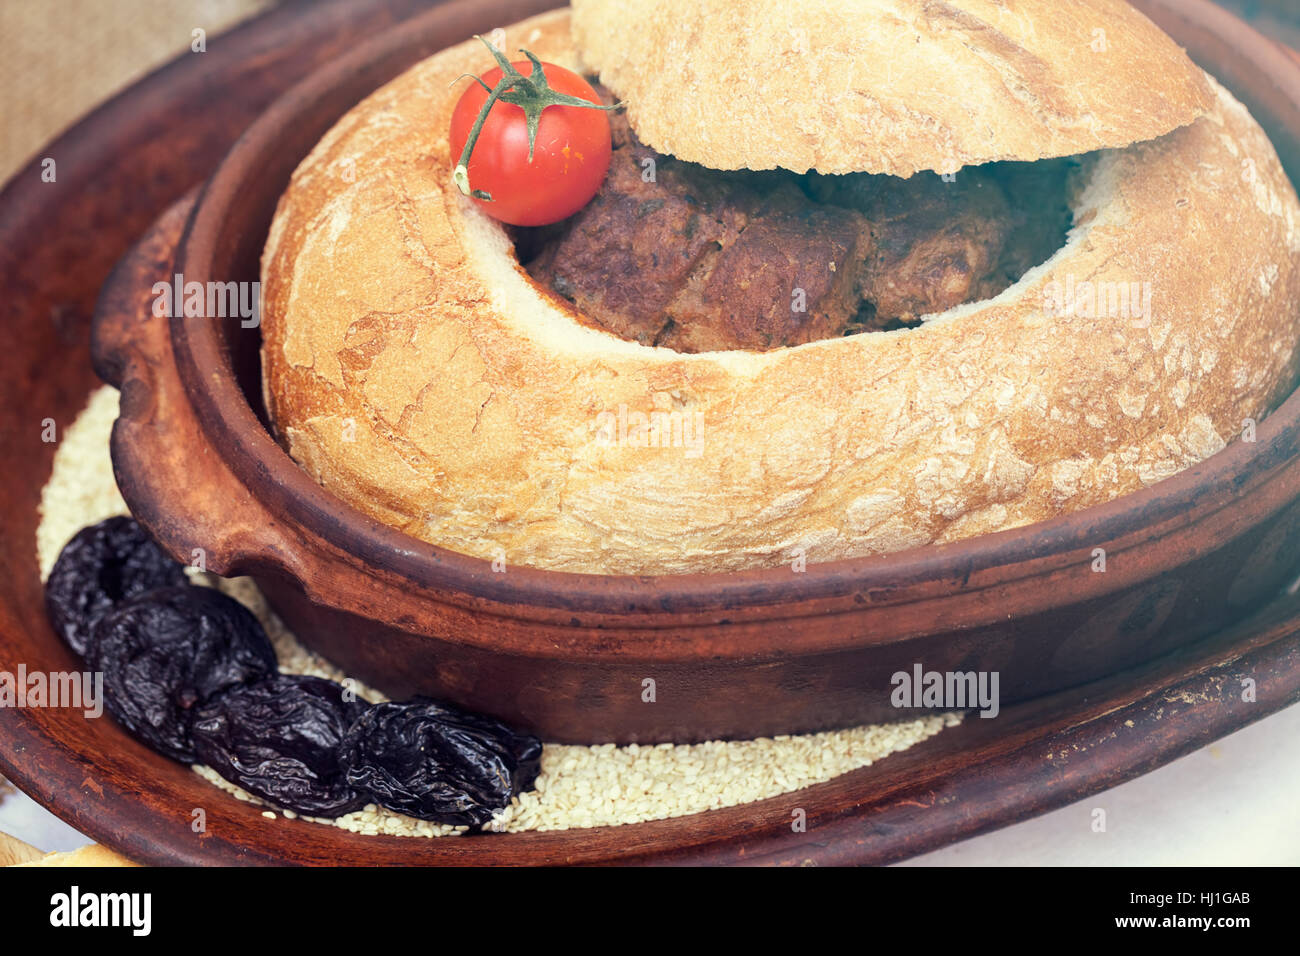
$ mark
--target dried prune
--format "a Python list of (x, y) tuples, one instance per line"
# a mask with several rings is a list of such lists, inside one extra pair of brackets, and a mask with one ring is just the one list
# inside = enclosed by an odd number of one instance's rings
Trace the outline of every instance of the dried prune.
[(123, 600), (144, 592), (163, 587), (179, 587), (188, 583), (181, 565), (168, 556), (137, 521), (127, 516), (118, 516), (82, 529), (63, 548), (47, 580), (45, 594), (47, 612), (54, 630), (79, 654), (85, 655), (97, 618)]
[(98, 617), (87, 658), (90, 667), (104, 674), (104, 706), (135, 736), (159, 752), (185, 762), (195, 760), (191, 734), (191, 708), (226, 688), (264, 678), (277, 671), (275, 653), (258, 620), (237, 601), (212, 588), (189, 586), (151, 591), (131, 598)]
[(344, 734), (368, 706), (364, 701), (346, 699), (344, 686), (318, 677), (277, 674), (263, 680), (231, 688), (193, 709), (192, 733), (197, 759), (250, 793), (297, 812), (320, 817), (336, 817), (365, 806), (370, 801), (348, 784), (339, 763), (339, 746)]
[(340, 753), (348, 782), (388, 809), (422, 819), (448, 824), (480, 825), (488, 821), (518, 793), (530, 788), (538, 773), (542, 743), (535, 737), (519, 734), (490, 718), (469, 714), (427, 698), (417, 698), (408, 702), (377, 704), (367, 710), (345, 735)]

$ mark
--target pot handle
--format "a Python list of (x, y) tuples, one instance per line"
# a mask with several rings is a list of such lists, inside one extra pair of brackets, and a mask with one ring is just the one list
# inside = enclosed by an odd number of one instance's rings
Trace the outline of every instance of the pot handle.
[(197, 188), (170, 206), (114, 267), (96, 302), (91, 335), (92, 362), (98, 375), (120, 391), (120, 410), (111, 435), (111, 453), (117, 486), (135, 518), (178, 560), (226, 576), (251, 573), (272, 554), (282, 570), (302, 580), (295, 556), (301, 550), (286, 538), (286, 532), (230, 470), (212, 448), (189, 403), (174, 363), (168, 317), (154, 315), (155, 283), (171, 283), (176, 250), (197, 195)]

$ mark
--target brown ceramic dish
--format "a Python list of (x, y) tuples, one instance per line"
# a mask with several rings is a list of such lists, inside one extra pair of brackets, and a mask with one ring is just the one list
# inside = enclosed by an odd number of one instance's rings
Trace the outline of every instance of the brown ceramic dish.
[[(66, 708), (0, 709), (0, 772), (77, 829), (141, 862), (165, 864), (523, 864), (664, 862), (801, 864), (883, 863), (1065, 805), (1159, 766), (1300, 699), (1300, 600), (1291, 596), (1215, 638), (1094, 684), (1004, 709), (999, 720), (970, 720), (890, 759), (794, 794), (699, 815), (615, 828), (433, 840), (362, 836), (315, 824), (263, 818), (259, 806), (215, 798), (211, 784), (134, 741), (111, 720), (88, 720)], [(40, 495), (56, 445), (41, 442), (36, 420), (47, 415), (65, 429), (96, 384), (85, 349), (90, 307), (115, 258), (174, 200), (208, 175), (215, 160), (276, 93), (384, 26), (423, 13), (429, 0), (289, 0), (222, 38), (204, 58), (183, 55), (92, 114), (42, 151), (0, 194), (0, 317), (24, 334), (0, 355), (0, 446), (10, 453), (0, 487), (0, 668), (77, 669), (79, 663), (46, 625), (33, 545)], [(1199, 3), (1179, 5), (1183, 41), (1245, 51), (1222, 59), (1224, 72), (1240, 61), (1267, 75), (1284, 54), (1220, 11)], [(443, 5), (438, 15), (448, 40), (492, 27), (500, 9), (473, 0)], [(1266, 93), (1250, 104), (1271, 129), (1297, 127), (1293, 99)], [(43, 156), (59, 156), (60, 188), (39, 181)], [(807, 810), (808, 832), (792, 833), (789, 814), (794, 806)], [(1242, 675), (1257, 682), (1257, 703), (1241, 700)], [(193, 832), (193, 807), (208, 808), (206, 832)], [(158, 130), (168, 130), (167, 149), (158, 149)], [(538, 8), (518, 5), (520, 18)]]
[[(315, 74), (268, 109), (231, 150), (190, 211), (174, 209), (118, 268), (97, 309), (93, 348), (97, 370), (124, 390), (123, 412), (114, 433), (113, 456), (120, 486), (134, 513), (180, 558), (202, 547), (210, 570), (254, 574), (300, 638), (355, 675), (397, 696), (420, 692), (451, 699), (557, 741), (682, 741), (806, 731), (900, 716), (889, 702), (891, 673), (913, 669), (999, 671), (1004, 703), (1032, 698), (1118, 672), (1189, 643), (1248, 615), (1296, 574), (1300, 563), (1300, 395), (1294, 395), (1259, 426), (1257, 443), (1237, 442), (1205, 463), (1137, 494), (1060, 519), (986, 537), (879, 557), (790, 569), (690, 577), (628, 578), (565, 574), (517, 568), (499, 575), (485, 562), (428, 545), (371, 521), (321, 489), (276, 445), (261, 415), (257, 369), (259, 336), (236, 321), (148, 320), (152, 284), (179, 272), (187, 282), (254, 281), (271, 214), (292, 170), (339, 116), (372, 90), (446, 41), (445, 23), (432, 13), (365, 44)], [(1294, 178), (1300, 167), (1300, 67), (1273, 46), (1209, 3), (1148, 0), (1139, 4), (1254, 111)], [(481, 6), (484, 19), (518, 20), (544, 4), (498, 2)], [(656, 681), (656, 702), (642, 701), (645, 679)], [(1094, 571), (1098, 548), (1105, 551), (1105, 573)]]

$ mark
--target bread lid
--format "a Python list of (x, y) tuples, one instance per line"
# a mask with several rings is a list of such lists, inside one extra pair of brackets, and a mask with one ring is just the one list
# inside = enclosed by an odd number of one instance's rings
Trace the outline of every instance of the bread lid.
[(1151, 140), (1192, 122), (1210, 108), (1214, 97), (1202, 73), (1175, 42), (1124, 0), (614, 0), (572, 0), (572, 28), (586, 64), (627, 104), (630, 123), (643, 143), (658, 151), (720, 170), (787, 168), (795, 171), (860, 172), (909, 176), (919, 171), (954, 172), (964, 165), (1065, 156)]

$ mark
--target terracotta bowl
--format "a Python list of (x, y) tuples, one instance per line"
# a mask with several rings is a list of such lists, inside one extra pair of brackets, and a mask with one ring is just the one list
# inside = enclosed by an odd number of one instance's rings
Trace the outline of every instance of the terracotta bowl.
[[(272, 213), (292, 171), (334, 121), (372, 90), (438, 47), (437, 19), (424, 16), (359, 47), (289, 92), (246, 131), (193, 203), (175, 206), (118, 267), (98, 303), (93, 345), (97, 371), (123, 390), (123, 408), (112, 439), (119, 485), (134, 512), (177, 557), (190, 562), (199, 548), (209, 570), (255, 576), (299, 638), (360, 678), (398, 697), (420, 692), (451, 700), (561, 742), (691, 741), (806, 731), (900, 717), (889, 700), (896, 671), (996, 671), (1004, 704), (1094, 680), (1195, 641), (1257, 609), (1300, 571), (1300, 397), (1294, 395), (1260, 424), (1255, 443), (1235, 442), (1215, 457), (1169, 480), (1102, 506), (1020, 529), (881, 557), (744, 573), (649, 577), (579, 575), (517, 568), (495, 574), (488, 563), (415, 540), (365, 517), (320, 487), (286, 455), (269, 430), (259, 396), (258, 333), (235, 320), (150, 319), (151, 286), (180, 272), (186, 281), (254, 281)], [(1138, 4), (1249, 105), (1272, 137), (1294, 179), (1300, 167), (1300, 68), (1276, 47), (1204, 0), (1147, 0)], [(506, 23), (548, 5), (488, 2)]]

